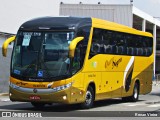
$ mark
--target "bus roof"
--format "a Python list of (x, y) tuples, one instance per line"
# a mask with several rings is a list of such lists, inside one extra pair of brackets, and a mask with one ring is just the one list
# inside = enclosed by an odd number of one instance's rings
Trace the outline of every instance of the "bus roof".
[(92, 18), (92, 26), (97, 27), (99, 26), (104, 29), (109, 29), (110, 30), (117, 31), (121, 32), (134, 34), (139, 35), (151, 37), (153, 37), (151, 33), (147, 32), (144, 32), (130, 27), (123, 25), (117, 23), (104, 20), (96, 18)]
[(116, 23), (105, 20), (100, 19), (96, 18), (84, 17), (69, 17), (63, 16), (65, 17), (43, 17), (30, 20), (26, 22), (21, 25), (20, 29), (29, 30), (33, 30), (46, 29), (50, 30), (59, 29), (69, 29), (74, 27), (74, 29), (76, 29), (82, 26), (86, 26), (87, 25), (95, 27), (101, 27), (103, 29), (107, 29), (122, 32), (134, 34), (139, 35), (147, 36), (152, 37), (152, 34), (147, 32), (140, 31), (133, 28)]
[(91, 18), (87, 18), (73, 17), (41, 17), (43, 18), (38, 18), (30, 20), (26, 22), (21, 25), (20, 29), (38, 30), (39, 29), (47, 29), (51, 30), (60, 28), (62, 29), (64, 29), (62, 28), (67, 29), (71, 27), (75, 27), (75, 29), (78, 27), (85, 25), (90, 25), (91, 27)]

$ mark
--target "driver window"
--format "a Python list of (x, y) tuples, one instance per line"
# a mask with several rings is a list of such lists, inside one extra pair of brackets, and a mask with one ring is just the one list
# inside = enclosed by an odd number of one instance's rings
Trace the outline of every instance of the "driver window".
[(81, 44), (78, 44), (75, 50), (75, 55), (74, 56), (72, 70), (73, 72), (71, 73), (75, 74), (79, 69), (80, 71), (81, 65)]

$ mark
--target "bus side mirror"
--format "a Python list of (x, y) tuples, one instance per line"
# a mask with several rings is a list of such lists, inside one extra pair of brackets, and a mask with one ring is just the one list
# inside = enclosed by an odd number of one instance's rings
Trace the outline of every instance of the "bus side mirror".
[(76, 46), (80, 41), (84, 40), (84, 37), (76, 37), (76, 38), (72, 40), (69, 46), (69, 55), (72, 59), (74, 56)]
[(3, 43), (2, 50), (2, 54), (5, 58), (7, 55), (7, 51), (9, 43), (10, 43), (15, 40), (15, 36), (13, 36), (11, 37), (4, 41), (6, 42)]

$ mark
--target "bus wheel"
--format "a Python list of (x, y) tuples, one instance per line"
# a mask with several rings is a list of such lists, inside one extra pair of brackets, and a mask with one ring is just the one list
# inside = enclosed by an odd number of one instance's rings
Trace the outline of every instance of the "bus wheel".
[(138, 83), (135, 83), (132, 96), (122, 98), (123, 101), (128, 102), (134, 102), (138, 101), (139, 95), (139, 87)]
[(131, 102), (135, 102), (138, 101), (139, 95), (139, 87), (138, 83), (135, 83), (132, 96), (129, 97), (129, 98)]
[(32, 102), (30, 103), (36, 108), (43, 108), (45, 105), (45, 103)]
[(93, 106), (94, 100), (94, 92), (92, 87), (90, 86), (89, 86), (86, 93), (85, 98), (85, 102), (81, 104), (82, 108), (87, 109), (91, 108)]

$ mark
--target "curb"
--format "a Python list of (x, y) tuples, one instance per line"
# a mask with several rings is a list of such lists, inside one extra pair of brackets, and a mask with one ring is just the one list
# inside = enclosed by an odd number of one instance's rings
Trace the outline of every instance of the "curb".
[(9, 93), (0, 93), (0, 96), (9, 96)]

